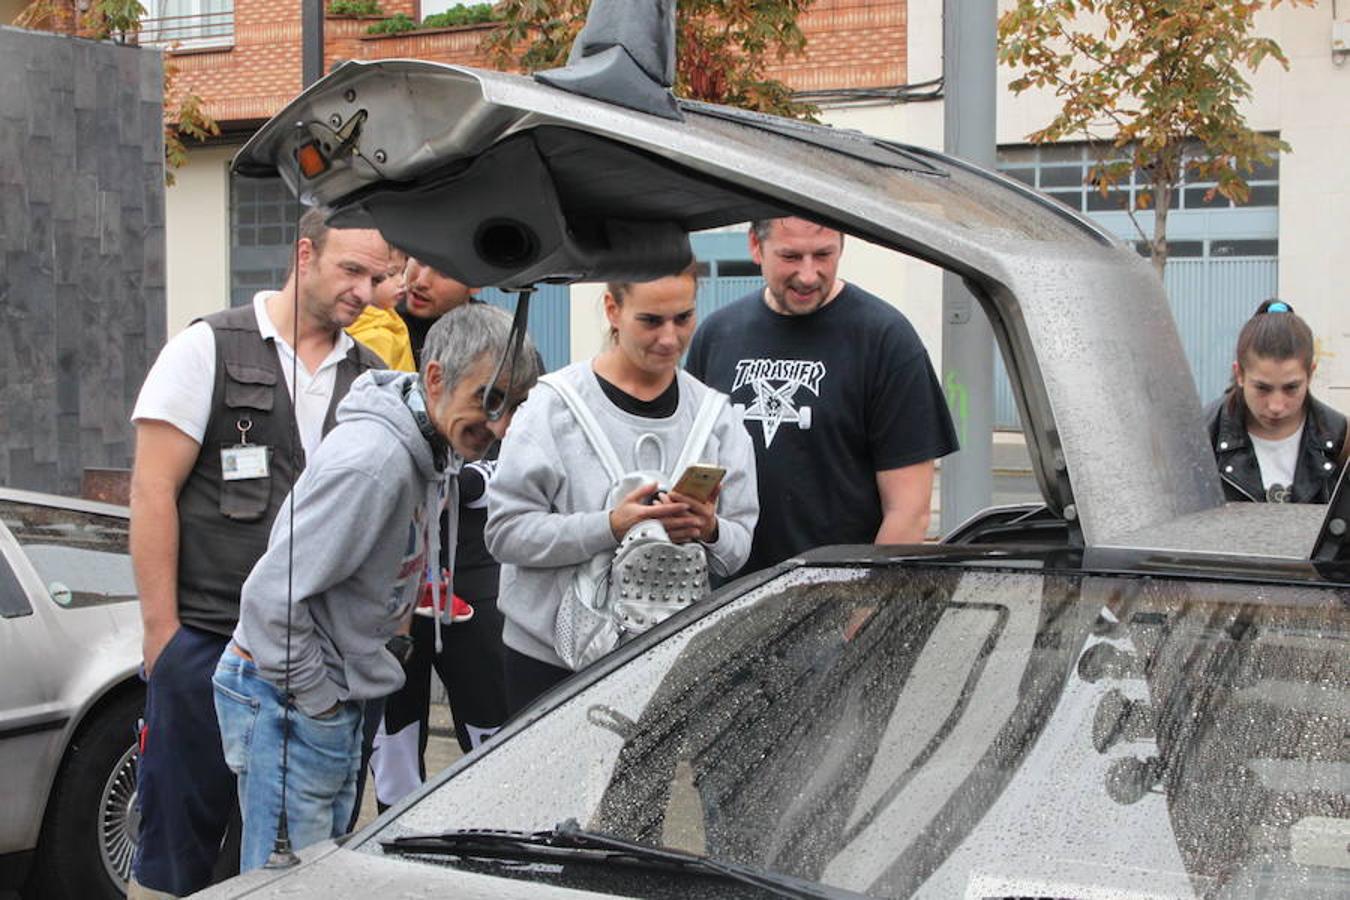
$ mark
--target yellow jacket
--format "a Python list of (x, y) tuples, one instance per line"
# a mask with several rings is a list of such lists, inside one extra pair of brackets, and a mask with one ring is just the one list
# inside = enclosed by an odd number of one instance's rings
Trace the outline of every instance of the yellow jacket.
[(348, 334), (365, 345), (383, 359), (392, 370), (411, 372), (416, 370), (408, 329), (402, 318), (393, 310), (384, 310), (372, 305), (367, 307), (354, 323), (346, 329)]

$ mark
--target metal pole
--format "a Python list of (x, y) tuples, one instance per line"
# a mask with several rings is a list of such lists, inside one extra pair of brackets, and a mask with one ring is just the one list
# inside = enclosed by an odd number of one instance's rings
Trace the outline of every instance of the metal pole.
[(324, 0), (302, 0), (302, 87), (307, 88), (321, 78), (324, 73)]
[[(944, 390), (956, 424), (961, 450), (943, 460), (940, 481), (940, 526), (945, 534), (988, 505), (992, 499), (993, 334), (984, 312), (958, 275), (944, 273), (942, 366)], [(997, 0), (944, 0), (944, 150), (981, 166), (992, 167), (995, 162), (996, 59)]]

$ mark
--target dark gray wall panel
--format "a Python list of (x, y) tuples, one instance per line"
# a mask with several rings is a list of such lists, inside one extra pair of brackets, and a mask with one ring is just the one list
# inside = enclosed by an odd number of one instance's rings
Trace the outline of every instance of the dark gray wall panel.
[(0, 27), (0, 486), (77, 494), (85, 467), (129, 467), (133, 442), (128, 416), (149, 364), (166, 338), (161, 56), (159, 52)]

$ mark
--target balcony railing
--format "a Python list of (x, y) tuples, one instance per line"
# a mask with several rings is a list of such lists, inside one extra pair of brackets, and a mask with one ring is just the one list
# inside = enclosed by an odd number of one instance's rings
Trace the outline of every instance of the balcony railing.
[(233, 46), (234, 40), (234, 13), (232, 8), (228, 10), (188, 15), (142, 19), (138, 42), (141, 46), (157, 46), (169, 49), (203, 49)]

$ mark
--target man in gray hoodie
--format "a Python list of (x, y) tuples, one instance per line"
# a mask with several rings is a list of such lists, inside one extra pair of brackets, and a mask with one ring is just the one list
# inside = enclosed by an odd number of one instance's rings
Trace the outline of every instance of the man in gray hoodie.
[[(240, 868), (246, 871), (267, 862), (284, 804), (291, 842), (298, 848), (345, 832), (351, 815), (360, 758), (363, 702), (392, 693), (404, 682), (403, 666), (385, 646), (411, 608), (428, 565), (441, 569), (439, 531), (440, 509), (457, 510), (455, 474), (464, 461), (480, 458), (507, 429), (513, 411), (537, 379), (537, 353), (528, 340), (511, 355), (494, 384), (493, 377), (510, 344), (510, 317), (487, 305), (469, 305), (447, 314), (429, 331), (419, 374), (373, 371), (358, 379), (337, 411), (337, 425), (315, 452), (274, 522), (267, 549), (242, 587), (240, 621), (212, 679), (226, 762), (237, 776), (244, 827)], [(487, 410), (503, 412), (495, 421)]]

